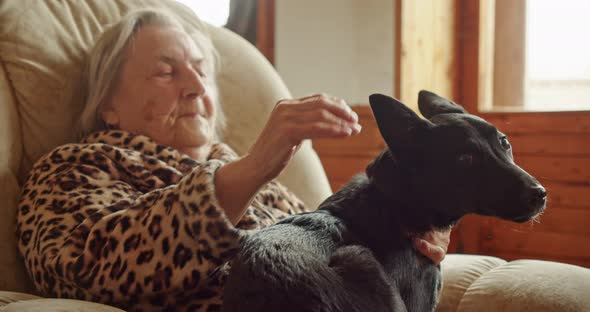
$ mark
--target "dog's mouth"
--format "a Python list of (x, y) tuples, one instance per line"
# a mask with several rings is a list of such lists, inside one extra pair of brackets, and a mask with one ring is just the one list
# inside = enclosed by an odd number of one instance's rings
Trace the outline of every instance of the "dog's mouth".
[(512, 221), (519, 223), (523, 223), (531, 219), (527, 216), (522, 216), (524, 217), (518, 217), (513, 219)]
[(534, 188), (531, 188), (529, 192), (518, 192), (523, 195), (506, 197), (501, 200), (495, 202), (491, 205), (480, 206), (479, 213), (483, 215), (491, 216), (518, 223), (522, 223), (537, 219), (543, 212), (546, 208), (547, 204), (547, 196), (544, 188), (539, 186)]
[(547, 206), (543, 204), (542, 206), (536, 208), (531, 210), (523, 211), (523, 209), (513, 209), (501, 211), (496, 210), (492, 209), (485, 209), (479, 210), (478, 214), (488, 216), (495, 217), (509, 221), (518, 223), (522, 223), (530, 221), (535, 221), (541, 216)]
[(522, 217), (517, 217), (510, 220), (518, 223), (522, 223), (526, 222), (535, 218), (536, 217), (526, 216), (520, 216)]
[(511, 221), (519, 223), (522, 223), (530, 221), (534, 221), (540, 218), (540, 217), (543, 213), (545, 209), (545, 205), (543, 205), (543, 206), (531, 213), (527, 213), (527, 214), (510, 218), (507, 218)]

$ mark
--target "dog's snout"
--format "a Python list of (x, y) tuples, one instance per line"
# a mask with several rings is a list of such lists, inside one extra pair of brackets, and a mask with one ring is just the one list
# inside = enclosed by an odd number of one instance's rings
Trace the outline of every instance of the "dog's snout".
[(546, 190), (543, 186), (539, 185), (534, 185), (529, 191), (528, 198), (527, 198), (529, 205), (529, 207), (534, 208), (540, 208), (544, 206), (546, 202), (547, 194)]
[(547, 196), (547, 192), (545, 188), (536, 182), (533, 186), (529, 186), (519, 191), (520, 195), (518, 203), (519, 208), (511, 210), (503, 218), (518, 222), (526, 222), (537, 216), (546, 208)]

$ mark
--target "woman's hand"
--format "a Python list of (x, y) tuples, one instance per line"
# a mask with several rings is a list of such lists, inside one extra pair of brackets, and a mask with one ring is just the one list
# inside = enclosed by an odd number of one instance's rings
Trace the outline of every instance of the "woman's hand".
[(433, 261), (437, 266), (443, 260), (447, 252), (450, 241), (451, 228), (443, 230), (435, 230), (425, 233), (418, 237), (414, 237), (413, 242), (414, 247), (421, 253)]
[(276, 178), (289, 162), (299, 147), (303, 140), (308, 139), (346, 137), (360, 132), (361, 127), (358, 123), (358, 117), (346, 103), (343, 99), (323, 94), (318, 94), (298, 99), (282, 100), (277, 103), (259, 137), (248, 153), (248, 157), (257, 165), (256, 169), (260, 170), (261, 178), (266, 182)]
[(238, 160), (221, 167), (217, 172), (215, 177), (216, 197), (232, 223), (237, 224), (254, 196), (262, 186), (278, 176), (286, 166), (305, 139), (346, 137), (360, 132), (361, 127), (358, 123), (358, 117), (342, 99), (322, 94), (318, 94), (298, 99), (282, 100), (277, 103), (259, 137), (246, 155)]

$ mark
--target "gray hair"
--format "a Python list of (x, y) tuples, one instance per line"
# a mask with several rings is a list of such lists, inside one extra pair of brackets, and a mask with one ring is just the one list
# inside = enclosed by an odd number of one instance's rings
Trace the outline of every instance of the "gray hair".
[(78, 134), (81, 138), (92, 132), (108, 129), (108, 127), (102, 119), (101, 113), (119, 81), (120, 74), (125, 61), (125, 51), (136, 33), (144, 26), (153, 25), (178, 28), (186, 31), (205, 55), (205, 60), (211, 71), (211, 76), (214, 81), (214, 93), (212, 97), (216, 111), (216, 124), (214, 134), (214, 140), (219, 140), (226, 124), (226, 119), (222, 109), (215, 79), (219, 70), (219, 56), (206, 31), (206, 26), (195, 17), (191, 21), (191, 26), (196, 26), (196, 31), (187, 31), (178, 20), (161, 10), (145, 9), (132, 12), (124, 17), (118, 22), (110, 26), (101, 34), (90, 53), (85, 70), (86, 103), (80, 115), (78, 123)]

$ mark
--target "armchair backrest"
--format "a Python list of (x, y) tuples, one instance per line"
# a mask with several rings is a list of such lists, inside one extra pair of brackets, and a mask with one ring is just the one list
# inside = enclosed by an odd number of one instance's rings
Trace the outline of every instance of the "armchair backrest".
[[(148, 0), (69, 0), (61, 1), (5, 0), (0, 3), (0, 230), (0, 290), (27, 291), (28, 284), (23, 267), (16, 255), (14, 224), (20, 184), (35, 160), (58, 145), (75, 141), (74, 124), (83, 104), (82, 83), (82, 70), (85, 59), (94, 41), (106, 25), (115, 22), (132, 9), (154, 7), (169, 10), (180, 18), (185, 27), (193, 27), (197, 18), (190, 10), (174, 1)], [(221, 69), (219, 80), (221, 97), (228, 121), (225, 141), (239, 153), (245, 153), (257, 136), (277, 100), (290, 97), (290, 93), (274, 69), (254, 47), (242, 38), (223, 28), (207, 26), (213, 42), (221, 55)], [(306, 142), (291, 164), (279, 178), (311, 207), (316, 207), (331, 191), (323, 168), (310, 143)]]

